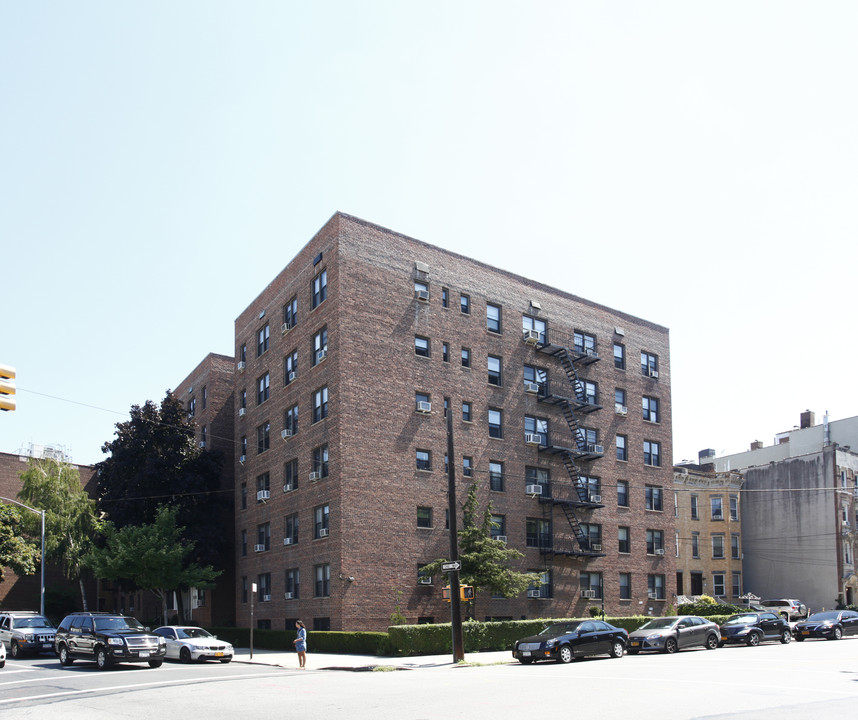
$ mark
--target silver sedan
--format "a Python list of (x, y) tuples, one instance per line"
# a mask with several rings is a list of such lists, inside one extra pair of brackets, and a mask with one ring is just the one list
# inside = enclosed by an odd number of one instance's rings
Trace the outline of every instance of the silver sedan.
[(166, 658), (171, 659), (177, 659), (185, 663), (202, 660), (217, 660), (223, 663), (230, 662), (234, 654), (233, 646), (229, 643), (222, 641), (202, 628), (193, 626), (162, 626), (152, 632), (166, 639)]

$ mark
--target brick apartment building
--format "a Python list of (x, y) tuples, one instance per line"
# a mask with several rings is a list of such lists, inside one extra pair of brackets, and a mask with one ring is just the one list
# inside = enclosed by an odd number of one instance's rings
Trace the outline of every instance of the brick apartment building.
[(582, 615), (589, 606), (603, 604), (607, 613), (660, 612), (674, 600), (676, 572), (672, 509), (666, 495), (673, 486), (669, 344), (668, 329), (338, 212), (235, 321), (235, 437), (236, 624), (288, 629), (298, 617), (317, 629), (385, 629), (397, 603), (410, 622), (449, 620), (449, 605), (442, 600), (443, 577), (421, 578), (419, 566), (448, 554), (445, 408), (452, 412), (459, 500), (476, 481), (482, 506), (491, 501), (499, 536), (526, 554), (518, 569), (541, 572), (544, 582), (516, 599), (478, 597), (479, 619)]

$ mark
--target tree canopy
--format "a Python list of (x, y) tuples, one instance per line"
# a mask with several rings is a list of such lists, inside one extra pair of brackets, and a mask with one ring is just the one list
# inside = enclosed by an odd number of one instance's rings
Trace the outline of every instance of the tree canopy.
[(25, 537), (21, 512), (14, 506), (3, 504), (0, 507), (0, 583), (5, 579), (5, 568), (11, 568), (17, 575), (21, 576), (35, 574), (41, 549)]

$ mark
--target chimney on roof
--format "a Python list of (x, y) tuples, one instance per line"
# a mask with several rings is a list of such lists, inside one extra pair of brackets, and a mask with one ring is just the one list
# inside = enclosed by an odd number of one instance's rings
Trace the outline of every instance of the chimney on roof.
[(699, 451), (698, 456), (698, 461), (701, 471), (710, 472), (714, 472), (715, 468), (715, 450), (710, 448)]
[(805, 410), (807, 411), (801, 413), (800, 418), (800, 429), (804, 429), (812, 427), (815, 425), (815, 413), (810, 410)]
[(756, 440), (751, 443), (750, 448), (751, 451), (763, 449), (763, 442), (758, 440)]

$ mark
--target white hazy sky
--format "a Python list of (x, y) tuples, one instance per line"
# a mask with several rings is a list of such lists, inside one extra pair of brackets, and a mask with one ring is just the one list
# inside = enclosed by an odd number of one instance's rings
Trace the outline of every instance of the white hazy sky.
[(233, 353), (233, 320), (337, 209), (671, 328), (674, 460), (693, 459), (701, 448), (734, 453), (796, 425), (804, 408), (838, 419), (858, 414), (853, 320), (858, 180), (858, 3), (829, 1), (607, 2), (405, 1), (115, 0), (40, 1), (0, 0), (0, 244), (3, 260), (0, 362), (18, 367), (18, 411), (0, 414), (0, 451), (14, 452), (27, 443), (66, 445), (78, 463), (94, 463), (133, 403), (162, 399), (208, 352)]

